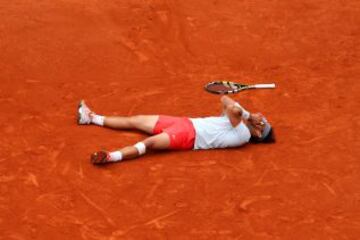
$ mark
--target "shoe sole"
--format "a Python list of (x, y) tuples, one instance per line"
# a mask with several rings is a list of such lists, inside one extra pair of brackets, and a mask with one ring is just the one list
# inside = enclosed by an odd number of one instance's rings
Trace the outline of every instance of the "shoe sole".
[(81, 116), (80, 109), (83, 105), (84, 104), (84, 100), (81, 100), (79, 104), (78, 105), (78, 109), (77, 114), (78, 112), (78, 117), (77, 121), (78, 125), (85, 125), (81, 123), (80, 124)]

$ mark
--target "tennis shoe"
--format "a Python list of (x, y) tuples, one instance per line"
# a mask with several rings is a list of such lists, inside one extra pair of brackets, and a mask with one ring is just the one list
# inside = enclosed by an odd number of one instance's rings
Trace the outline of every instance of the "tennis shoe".
[(78, 124), (82, 125), (91, 124), (91, 117), (90, 115), (92, 112), (87, 105), (86, 105), (84, 100), (81, 100), (79, 104), (78, 111)]
[(95, 165), (99, 165), (111, 162), (110, 160), (110, 156), (108, 152), (106, 151), (100, 151), (96, 152), (92, 154), (90, 159), (93, 164)]

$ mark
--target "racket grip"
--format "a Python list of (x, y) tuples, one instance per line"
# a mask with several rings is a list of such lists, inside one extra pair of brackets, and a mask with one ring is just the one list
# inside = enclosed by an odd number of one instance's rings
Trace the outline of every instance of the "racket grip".
[(271, 84), (257, 84), (253, 86), (256, 88), (275, 88), (275, 84), (273, 83)]

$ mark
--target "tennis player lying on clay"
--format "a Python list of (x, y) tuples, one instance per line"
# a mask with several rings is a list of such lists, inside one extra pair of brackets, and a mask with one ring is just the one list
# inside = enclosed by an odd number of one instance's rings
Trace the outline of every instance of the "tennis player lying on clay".
[(78, 124), (92, 124), (117, 129), (136, 129), (152, 135), (142, 141), (132, 146), (128, 146), (116, 151), (99, 151), (92, 154), (90, 159), (93, 164), (103, 164), (113, 162), (117, 162), (142, 156), (150, 150), (162, 150), (166, 149), (175, 150), (190, 150), (239, 147), (249, 142), (260, 143), (266, 143), (275, 142), (273, 130), (269, 122), (259, 113), (250, 113), (228, 96), (222, 96), (221, 101), (223, 108), (223, 115), (215, 117), (195, 118), (166, 116), (162, 115), (140, 115), (127, 117), (119, 116), (104, 116), (98, 115), (89, 109), (83, 100), (80, 102), (78, 110)]

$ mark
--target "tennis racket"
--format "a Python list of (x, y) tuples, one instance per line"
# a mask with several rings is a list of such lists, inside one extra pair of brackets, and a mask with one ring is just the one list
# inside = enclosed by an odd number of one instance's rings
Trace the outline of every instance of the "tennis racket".
[(205, 85), (205, 90), (211, 93), (216, 94), (232, 94), (237, 93), (243, 90), (252, 89), (270, 89), (275, 88), (275, 84), (274, 83), (268, 84), (254, 84), (250, 85), (237, 83), (228, 81), (215, 81), (209, 83)]

